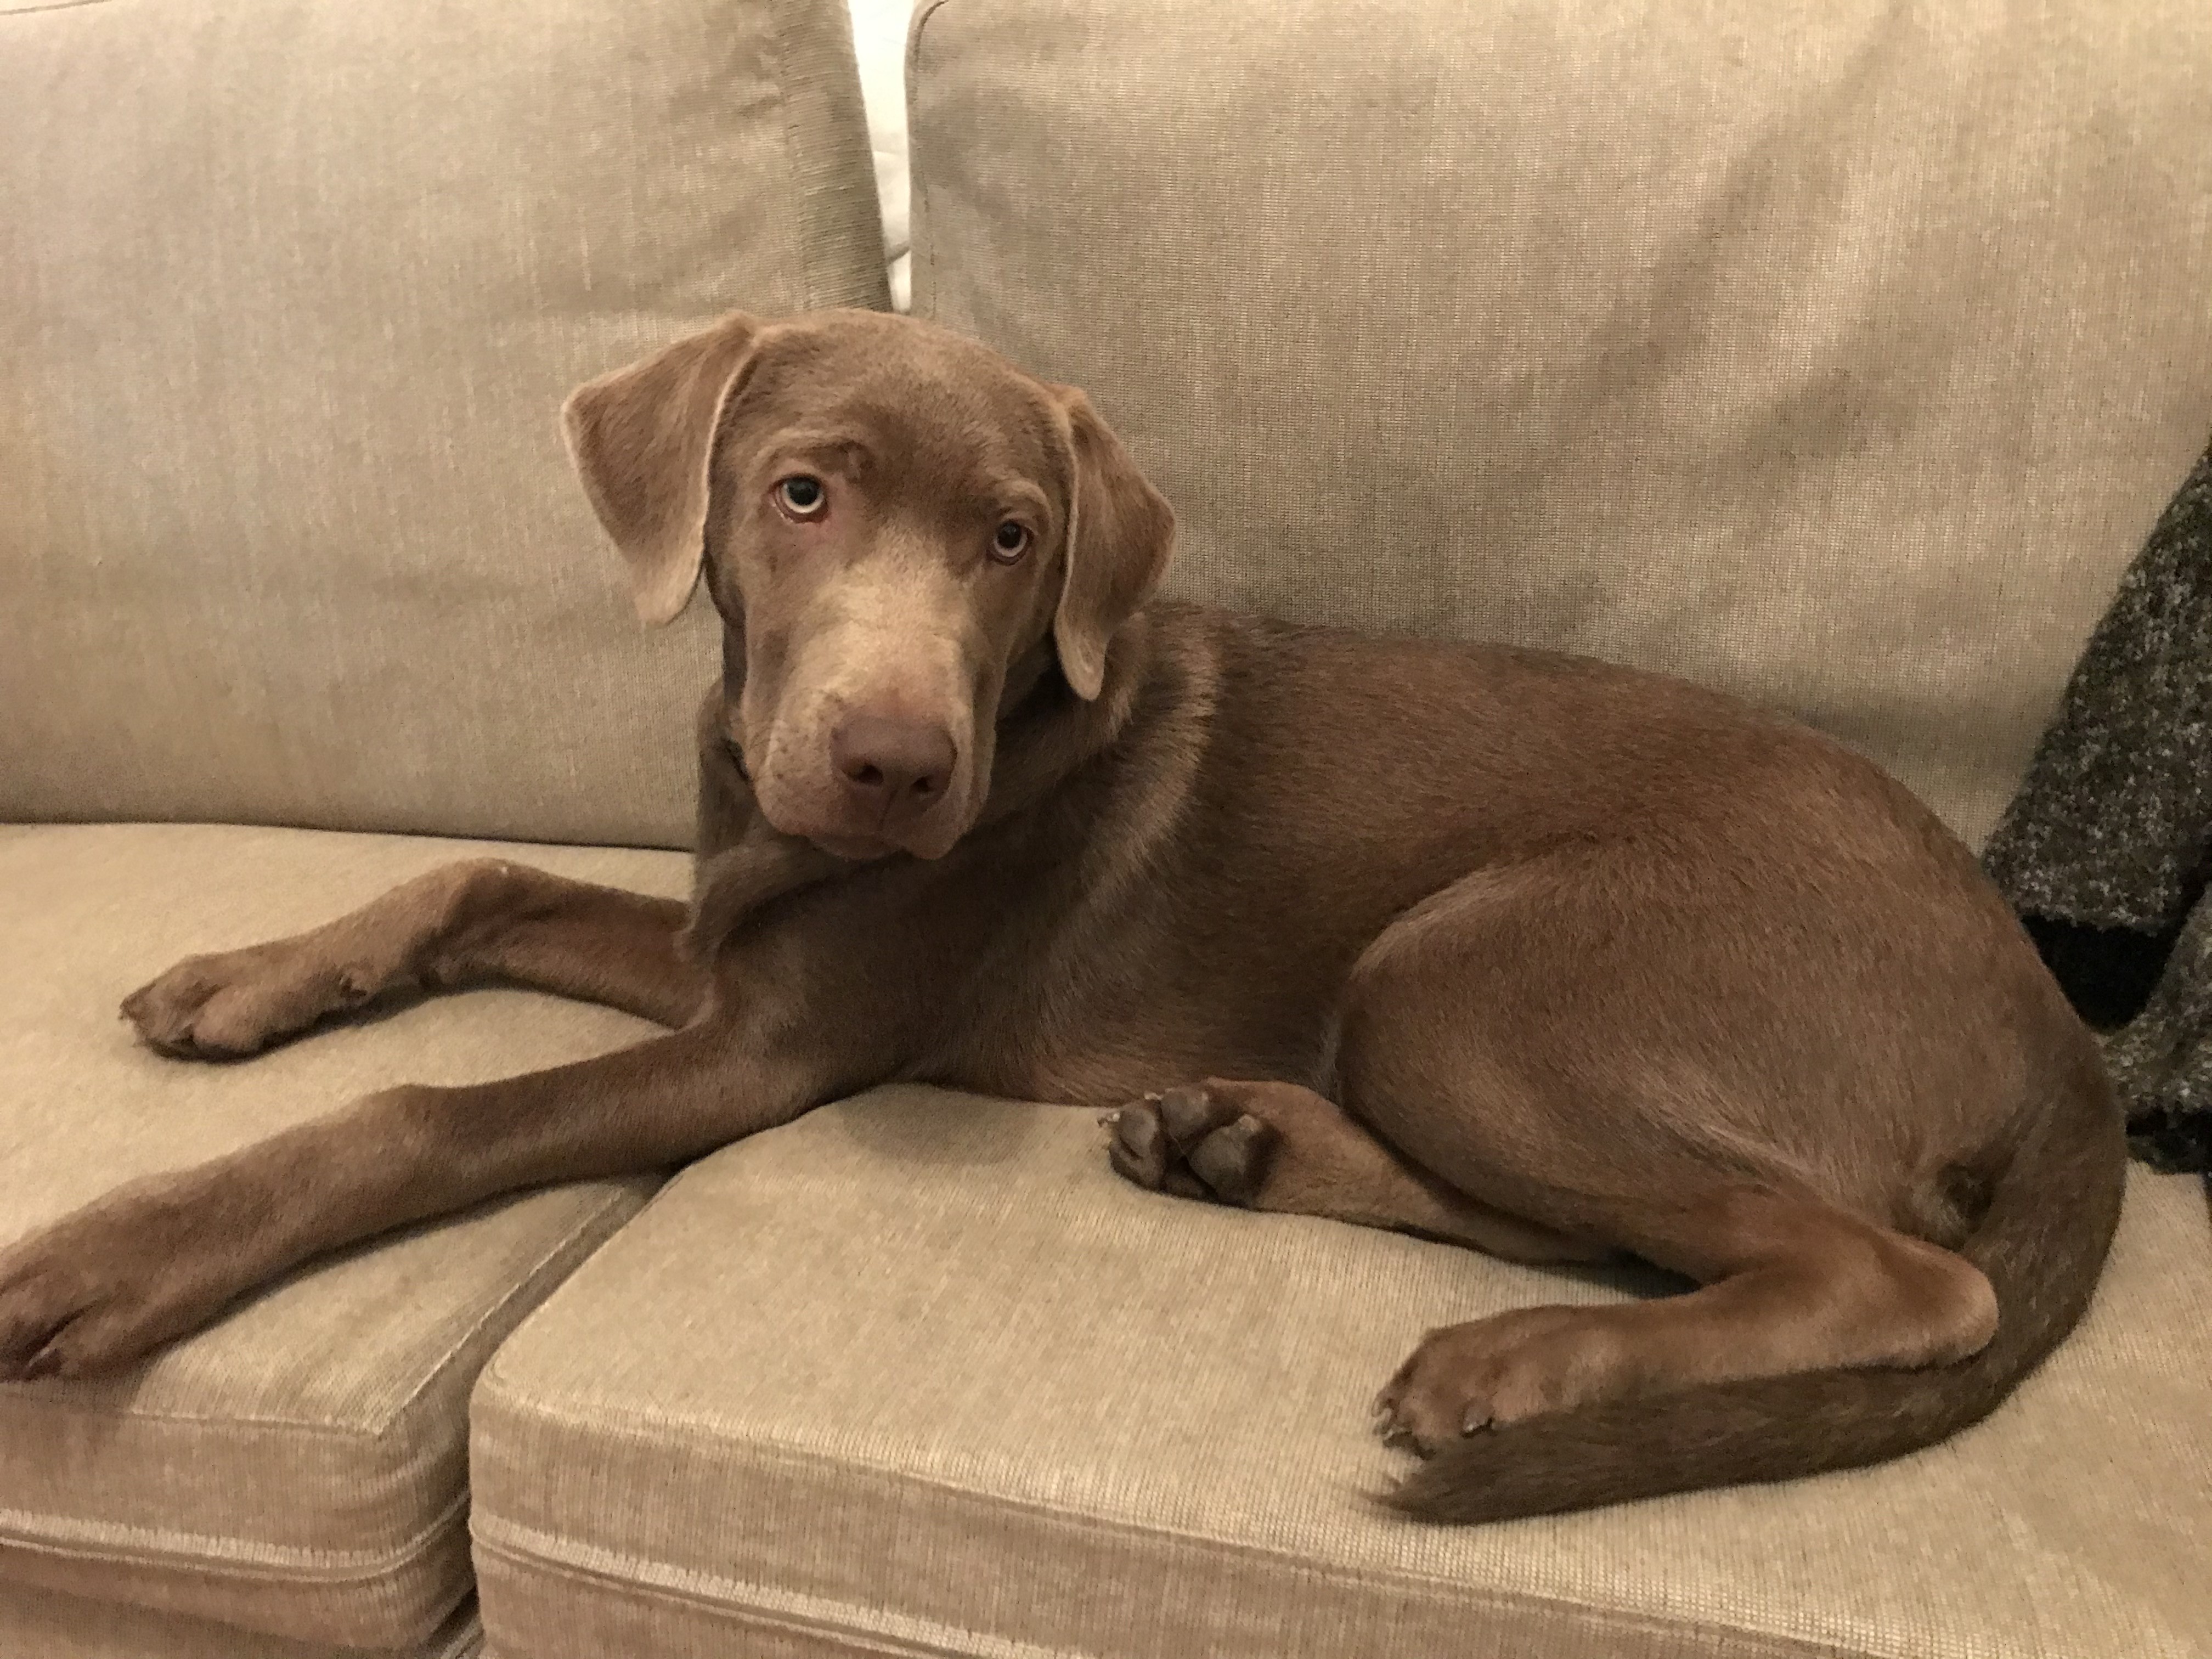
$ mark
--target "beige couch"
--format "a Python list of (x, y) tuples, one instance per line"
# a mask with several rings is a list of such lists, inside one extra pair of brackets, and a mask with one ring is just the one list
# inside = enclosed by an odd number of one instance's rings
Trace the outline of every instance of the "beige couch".
[[(1423, 1530), (1363, 1504), (1399, 1463), (1366, 1434), (1362, 1401), (1425, 1326), (1520, 1302), (1633, 1293), (1395, 1237), (1158, 1199), (1115, 1182), (1085, 1114), (896, 1089), (830, 1108), (680, 1175), (528, 1194), (309, 1268), (127, 1376), (0, 1387), (0, 1659), (919, 1656), (2212, 1656), (2212, 1237), (2199, 1188), (2137, 1171), (2109, 1276), (2084, 1329), (1988, 1425), (1889, 1468), (1480, 1530)], [(1877, 755), (1973, 838), (1988, 831), (2118, 571), (2212, 426), (2212, 16), (2195, 0), (1911, 9), (1866, 0), (1644, 7), (1612, 0), (923, 0), (910, 46), (915, 307), (1091, 390), (1182, 514), (1182, 592), (1305, 617), (1562, 645), (1678, 671), (1796, 711)], [(561, 459), (551, 413), (566, 387), (738, 304), (770, 310), (888, 301), (851, 37), (835, 0), (653, 0), (484, 9), (416, 0), (0, 0), (0, 1242), (138, 1172), (199, 1159), (388, 1081), (496, 1076), (629, 1041), (628, 1018), (493, 989), (336, 1029), (241, 1067), (179, 1066), (131, 1045), (113, 1005), (175, 956), (299, 927), (488, 842), (562, 872), (675, 894), (687, 881), (688, 705), (712, 663), (707, 619), (641, 636)]]

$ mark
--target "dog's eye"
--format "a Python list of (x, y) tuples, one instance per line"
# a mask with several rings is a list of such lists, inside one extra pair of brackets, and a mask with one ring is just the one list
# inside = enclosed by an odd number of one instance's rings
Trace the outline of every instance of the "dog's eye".
[(1018, 522), (1009, 520), (1000, 524), (994, 534), (991, 550), (992, 556), (1001, 563), (1011, 564), (1018, 561), (1029, 548), (1031, 538), (1030, 531)]
[(780, 481), (775, 491), (778, 506), (787, 517), (801, 520), (814, 520), (822, 518), (827, 511), (827, 490), (819, 479), (808, 475), (797, 475)]

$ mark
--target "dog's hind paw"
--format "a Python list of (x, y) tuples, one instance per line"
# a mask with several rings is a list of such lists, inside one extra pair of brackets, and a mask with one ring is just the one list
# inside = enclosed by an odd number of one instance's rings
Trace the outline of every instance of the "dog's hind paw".
[(1280, 1135), (1275, 1128), (1225, 1098), (1211, 1085), (1185, 1085), (1133, 1102), (1113, 1115), (1109, 1154), (1112, 1168), (1129, 1182), (1150, 1190), (1248, 1207), (1255, 1204)]
[(1564, 1411), (1632, 1391), (1649, 1382), (1637, 1365), (1619, 1309), (1536, 1305), (1428, 1332), (1373, 1402), (1377, 1430), (1386, 1442), (1429, 1455), (1452, 1441), (1545, 1413)]

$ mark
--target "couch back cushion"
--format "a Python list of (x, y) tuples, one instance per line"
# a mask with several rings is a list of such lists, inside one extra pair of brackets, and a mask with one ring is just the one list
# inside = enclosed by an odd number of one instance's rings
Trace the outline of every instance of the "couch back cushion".
[(1305, 619), (1562, 647), (1686, 675), (1795, 714), (1871, 753), (1977, 842), (1995, 822), (2121, 568), (2212, 428), (2211, 10), (2197, 0), (2045, 0), (2010, 7), (1899, 7), (1877, 0), (1715, 0), (1686, 7), (1609, 0), (934, 0), (910, 42), (918, 312), (978, 334), (1040, 372), (1086, 386), (1179, 510), (1176, 586), (1184, 595)]
[(440, 0), (99, 0), (60, 8), (0, 5), (0, 818), (193, 818), (678, 845), (690, 834), (690, 709), (716, 663), (704, 617), (646, 635), (564, 459), (556, 416), (567, 390), (738, 305), (769, 311), (886, 300), (869, 155), (843, 0), (551, 0), (521, 9), (453, 6)]

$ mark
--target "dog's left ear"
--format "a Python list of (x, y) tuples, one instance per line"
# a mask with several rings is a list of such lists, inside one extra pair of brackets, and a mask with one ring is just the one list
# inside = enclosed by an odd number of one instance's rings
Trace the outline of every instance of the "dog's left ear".
[(703, 331), (682, 338), (649, 358), (588, 382), (571, 394), (562, 409), (563, 435), (595, 514), (628, 565), (634, 602), (641, 618), (654, 627), (671, 622), (684, 607), (697, 582), (703, 560), (714, 439), (724, 407), (740, 388), (754, 362), (761, 321), (744, 313), (730, 313)]
[(1171, 556), (1176, 520), (1170, 505), (1140, 473), (1124, 446), (1097, 415), (1083, 392), (1072, 387), (1056, 387), (1067, 422), (1074, 483), (1070, 503), (1062, 586), (1053, 629), (1063, 674), (1079, 696), (1090, 702), (1101, 693), (1108, 648), (1114, 635), (1157, 588)]

